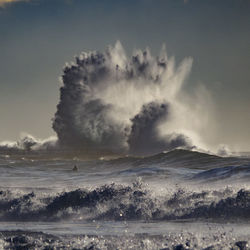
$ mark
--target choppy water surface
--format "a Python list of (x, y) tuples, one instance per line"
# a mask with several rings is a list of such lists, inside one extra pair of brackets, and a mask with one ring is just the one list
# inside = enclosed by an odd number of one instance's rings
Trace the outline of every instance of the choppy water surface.
[[(77, 159), (67, 160), (38, 158), (1, 155), (0, 160), (1, 171), (0, 180), (0, 220), (1, 226), (0, 247), (7, 249), (120, 249), (247, 249), (250, 238), (250, 158), (226, 158), (183, 150), (176, 150), (145, 158), (138, 158), (128, 157), (112, 160), (103, 160), (86, 161)], [(76, 164), (78, 171), (72, 170)]]

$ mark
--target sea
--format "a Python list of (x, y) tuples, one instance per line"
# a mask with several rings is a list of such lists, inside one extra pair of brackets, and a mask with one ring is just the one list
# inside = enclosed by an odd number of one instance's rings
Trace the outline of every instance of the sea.
[(112, 159), (108, 158), (92, 159), (49, 157), (41, 156), (0, 154), (0, 249), (90, 249), (171, 249), (175, 250), (186, 249), (249, 249), (250, 245), (250, 156), (239, 156), (221, 157), (216, 155), (179, 149), (168, 152), (163, 152), (149, 157), (133, 157), (129, 156)]

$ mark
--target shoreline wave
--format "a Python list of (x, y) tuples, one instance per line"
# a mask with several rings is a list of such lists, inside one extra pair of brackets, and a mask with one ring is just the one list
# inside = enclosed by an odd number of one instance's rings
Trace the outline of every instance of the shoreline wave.
[(236, 191), (228, 188), (219, 191), (213, 190), (206, 190), (195, 192), (179, 189), (172, 193), (166, 191), (157, 196), (153, 190), (148, 189), (138, 182), (131, 185), (110, 184), (98, 187), (92, 190), (82, 189), (76, 189), (71, 191), (59, 193), (54, 195), (48, 194), (42, 196), (38, 192), (22, 193), (17, 194), (10, 190), (0, 191), (0, 221), (40, 221), (95, 220), (99, 220), (128, 221), (132, 220), (149, 221), (168, 221), (188, 219), (226, 221), (242, 221), (246, 220), (250, 221), (250, 190), (241, 189)]

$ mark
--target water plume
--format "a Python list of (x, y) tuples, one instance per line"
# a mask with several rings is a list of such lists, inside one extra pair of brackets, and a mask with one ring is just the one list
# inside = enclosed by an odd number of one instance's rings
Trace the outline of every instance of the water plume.
[[(80, 149), (86, 151), (140, 154), (150, 154), (179, 147), (193, 148), (192, 138), (180, 132), (167, 127), (168, 123), (178, 118), (178, 109), (187, 104), (178, 102), (178, 96), (182, 90), (183, 85), (191, 69), (192, 63), (192, 58), (184, 59), (180, 65), (176, 68), (174, 58), (168, 58), (164, 46), (158, 57), (153, 57), (148, 48), (144, 51), (136, 49), (131, 58), (127, 56), (119, 40), (114, 47), (109, 47), (103, 52), (95, 52), (82, 53), (76, 60), (74, 64), (65, 66), (62, 78), (63, 85), (60, 90), (60, 99), (53, 123), (53, 128), (57, 134), (61, 146)], [(162, 134), (162, 127), (167, 129)]]
[(135, 155), (149, 155), (178, 148), (191, 149), (203, 149), (207, 150), (206, 139), (209, 118), (209, 94), (204, 87), (196, 88), (192, 96), (186, 93), (184, 87), (192, 66), (192, 58), (185, 58), (177, 67), (174, 57), (168, 57), (164, 45), (158, 56), (152, 56), (149, 49), (143, 50), (135, 50), (130, 58), (125, 52), (119, 40), (114, 47), (110, 46), (103, 52), (84, 52), (75, 58), (75, 63), (68, 64), (63, 68), (62, 83), (60, 90), (60, 98), (54, 118), (52, 127), (56, 133), (57, 137), (41, 140), (29, 135), (22, 136), (18, 142), (1, 142), (0, 150), (32, 151), (47, 150), (57, 152), (71, 152), (70, 154), (79, 154), (87, 156), (99, 156), (117, 154), (122, 155), (126, 154)]

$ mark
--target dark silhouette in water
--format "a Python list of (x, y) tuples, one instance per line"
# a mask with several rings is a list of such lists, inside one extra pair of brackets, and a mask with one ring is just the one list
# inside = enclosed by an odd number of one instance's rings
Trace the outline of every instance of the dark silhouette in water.
[(75, 164), (72, 170), (74, 171), (78, 171), (78, 168)]

